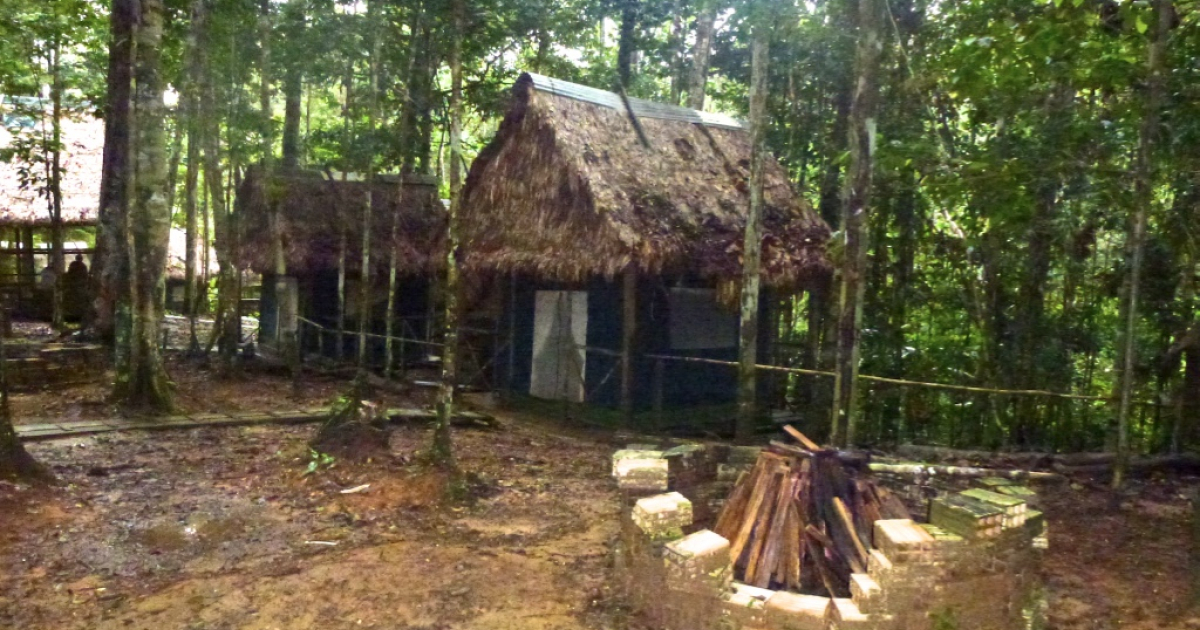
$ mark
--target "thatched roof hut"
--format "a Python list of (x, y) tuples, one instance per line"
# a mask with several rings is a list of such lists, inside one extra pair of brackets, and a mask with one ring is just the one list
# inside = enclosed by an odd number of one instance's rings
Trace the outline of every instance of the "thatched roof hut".
[[(99, 193), (103, 160), (104, 126), (102, 121), (88, 118), (74, 119), (67, 118), (62, 121), (62, 164), (64, 171), (61, 184), (63, 198), (62, 219), (65, 226), (89, 226), (97, 224)], [(47, 198), (38, 194), (38, 186), (45, 186), (45, 175), (38, 166), (15, 159), (9, 161), (0, 161), (0, 226), (43, 227), (52, 224)], [(33, 185), (23, 188), (19, 170), (33, 167), (40, 180)], [(6, 128), (0, 126), (0, 149), (9, 148), (14, 138)]]
[[(575, 281), (597, 274), (612, 278), (632, 264), (641, 272), (690, 274), (723, 283), (736, 282), (742, 273), (741, 254), (749, 197), (750, 135), (743, 125), (729, 117), (629, 98), (629, 110), (617, 94), (532, 74), (523, 74), (514, 87), (514, 100), (493, 141), (472, 164), (464, 192), (462, 212), (468, 267), (534, 274), (559, 281)], [(824, 251), (830, 229), (792, 190), (785, 172), (775, 160), (769, 158), (766, 171), (762, 280), (775, 287), (798, 287), (831, 271)], [(644, 130), (649, 146), (643, 145), (629, 111)]]
[[(303, 274), (336, 268), (341, 255), (342, 235), (346, 235), (347, 269), (358, 274), (362, 256), (362, 213), (366, 200), (367, 183), (359, 180), (343, 181), (310, 171), (264, 176), (261, 169), (251, 169), (238, 191), (237, 204), (243, 236), (242, 263), (260, 274), (273, 272), (271, 218), (272, 208), (278, 207), (288, 274)], [(398, 272), (403, 273), (423, 273), (442, 264), (445, 239), (446, 213), (438, 197), (434, 179), (418, 175), (384, 175), (376, 178), (373, 186), (371, 243), (372, 259), (379, 270), (387, 269), (392, 244), (392, 218), (399, 220), (394, 244), (398, 249)]]

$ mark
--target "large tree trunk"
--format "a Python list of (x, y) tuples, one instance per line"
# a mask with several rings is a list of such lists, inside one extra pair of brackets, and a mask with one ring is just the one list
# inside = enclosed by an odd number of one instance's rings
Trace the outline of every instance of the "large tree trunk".
[[(107, 78), (107, 98), (105, 118), (105, 135), (95, 254), (93, 258), (92, 293), (95, 297), (89, 317), (89, 325), (94, 335), (109, 342), (113, 340), (116, 298), (128, 292), (128, 271), (127, 254), (123, 237), (128, 196), (131, 129), (131, 100), (133, 53), (133, 32), (137, 19), (137, 0), (113, 0), (110, 17), (109, 64)], [(124, 361), (123, 352), (118, 348), (117, 366)]]
[(1135, 377), (1137, 320), (1141, 275), (1149, 210), (1153, 202), (1152, 160), (1159, 134), (1160, 110), (1164, 91), (1166, 43), (1174, 13), (1171, 0), (1152, 0), (1156, 18), (1148, 51), (1145, 113), (1139, 135), (1139, 142), (1134, 169), (1134, 198), (1135, 208), (1126, 245), (1126, 255), (1129, 262), (1129, 271), (1125, 282), (1122, 312), (1123, 326), (1118, 350), (1120, 359), (1118, 370), (1120, 389), (1117, 428), (1116, 461), (1113, 471), (1112, 484), (1115, 489), (1123, 485), (1130, 457), (1129, 428)]
[(857, 4), (856, 86), (851, 106), (849, 132), (850, 165), (843, 196), (843, 216), (842, 225), (845, 241), (838, 314), (837, 359), (831, 427), (831, 441), (836, 446), (851, 446), (854, 442), (857, 417), (857, 382), (860, 353), (860, 335), (867, 246), (867, 216), (874, 165), (875, 113), (878, 98), (877, 73), (882, 49), (881, 28), (882, 8), (877, 0), (854, 0)]
[(450, 126), (449, 134), (450, 150), (449, 182), (450, 186), (450, 205), (447, 234), (448, 238), (446, 260), (444, 341), (442, 375), (438, 394), (437, 411), (430, 454), (433, 462), (448, 468), (456, 468), (450, 429), (455, 399), (455, 389), (457, 380), (459, 297), (460, 290), (459, 269), (460, 242), (459, 207), (461, 200), (462, 176), (460, 170), (463, 108), (462, 97), (462, 38), (464, 26), (464, 14), (463, 0), (451, 0), (451, 14), (455, 32), (450, 48), (448, 62), (451, 74), (451, 89), (449, 106)]
[(163, 6), (161, 0), (142, 0), (142, 13), (136, 35), (135, 84), (135, 129), (133, 146), (135, 153), (134, 186), (127, 226), (127, 239), (130, 267), (130, 290), (128, 298), (128, 333), (118, 335), (127, 339), (129, 350), (129, 363), (125, 370), (118, 371), (113, 396), (127, 407), (166, 413), (172, 408), (172, 397), (159, 349), (159, 332), (163, 316), (164, 275), (170, 226), (170, 211), (166, 203), (166, 162), (165, 158), (163, 86), (160, 63), (163, 22)]
[(750, 101), (751, 162), (750, 183), (750, 201), (744, 234), (739, 348), (738, 391), (738, 412), (734, 438), (741, 443), (752, 442), (756, 434), (757, 404), (757, 382), (755, 365), (757, 361), (760, 280), (765, 153), (766, 109), (769, 50), (769, 26), (763, 16), (758, 16), (757, 24), (752, 25), (752, 67)]

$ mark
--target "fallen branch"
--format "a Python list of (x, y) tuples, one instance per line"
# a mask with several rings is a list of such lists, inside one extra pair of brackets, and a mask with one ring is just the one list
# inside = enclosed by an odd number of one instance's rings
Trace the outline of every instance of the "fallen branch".
[(871, 472), (880, 473), (899, 474), (927, 476), (966, 477), (996, 477), (1021, 480), (1062, 480), (1062, 475), (1052, 472), (1042, 472), (1022, 470), (1007, 470), (988, 468), (932, 465), (913, 463), (887, 464), (883, 463), (871, 463), (866, 466)]

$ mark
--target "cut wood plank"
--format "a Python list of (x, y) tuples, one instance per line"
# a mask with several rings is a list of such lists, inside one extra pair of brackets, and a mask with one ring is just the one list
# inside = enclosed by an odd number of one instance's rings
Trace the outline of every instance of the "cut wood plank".
[(792, 490), (796, 482), (795, 478), (789, 474), (781, 480), (775, 500), (775, 511), (769, 527), (766, 531), (766, 542), (764, 547), (763, 558), (754, 576), (755, 581), (754, 585), (763, 588), (769, 586), (772, 574), (778, 573), (778, 556), (783, 545), (783, 534), (791, 499)]
[(835, 496), (832, 500), (835, 510), (842, 523), (851, 541), (854, 545), (854, 550), (856, 557), (851, 557), (852, 565), (858, 564), (855, 568), (862, 567), (862, 571), (855, 570), (859, 573), (865, 572), (867, 557), (867, 550), (864, 546), (857, 533), (853, 520), (842, 499)]
[(803, 445), (803, 446), (811, 451), (817, 451), (822, 450), (820, 446), (791, 425), (784, 425), (783, 430)]
[(750, 552), (746, 568), (745, 575), (751, 585), (765, 588), (767, 584), (762, 582), (761, 576), (763, 565), (769, 565), (770, 559), (767, 555), (768, 548), (771, 541), (770, 533), (773, 528), (772, 524), (779, 507), (778, 495), (786, 485), (787, 475), (776, 472), (772, 477), (761, 511), (755, 521), (755, 536), (750, 546)]
[(776, 464), (767, 460), (767, 463), (754, 480), (754, 483), (748, 506), (737, 533), (735, 537), (731, 539), (731, 557), (735, 564), (740, 560), (742, 552), (749, 541), (756, 524), (755, 518), (759, 512), (774, 475)]

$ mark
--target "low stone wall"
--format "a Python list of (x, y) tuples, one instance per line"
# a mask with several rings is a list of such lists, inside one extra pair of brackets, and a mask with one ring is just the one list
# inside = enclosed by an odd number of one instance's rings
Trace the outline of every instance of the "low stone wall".
[(613, 471), (627, 503), (616, 563), (631, 604), (654, 626), (668, 630), (820, 630), (843, 629), (918, 630), (1011, 630), (1040, 627), (1040, 550), (1046, 547), (1043, 515), (1028, 508), (1025, 487), (1015, 486), (998, 493), (999, 479), (962, 492), (946, 492), (931, 499), (932, 524), (890, 519), (876, 522), (867, 572), (851, 575), (851, 598), (834, 598), (758, 588), (735, 582), (729, 541), (706, 528), (715, 518), (739, 474), (757, 459), (758, 448), (686, 444), (664, 448), (644, 443), (617, 452), (613, 457)]

